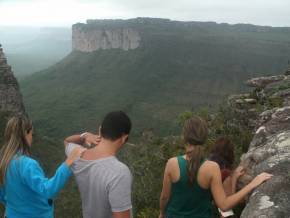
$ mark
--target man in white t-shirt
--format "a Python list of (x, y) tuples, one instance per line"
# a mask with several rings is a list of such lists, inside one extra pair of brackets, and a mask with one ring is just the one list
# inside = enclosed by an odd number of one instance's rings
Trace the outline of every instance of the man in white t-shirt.
[(100, 136), (89, 133), (85, 133), (80, 135), (74, 135), (65, 139), (66, 155), (69, 155), (72, 150), (77, 146), (80, 146), (85, 143), (93, 143), (98, 145), (93, 148), (89, 149), (84, 152), (81, 158), (72, 165), (72, 169), (76, 179), (81, 196), (82, 202), (83, 218), (130, 218), (132, 214), (131, 192), (132, 178), (131, 172), (127, 166), (116, 158), (117, 153), (127, 141), (131, 128), (131, 122), (128, 116), (123, 111), (115, 111), (106, 115), (100, 127)]

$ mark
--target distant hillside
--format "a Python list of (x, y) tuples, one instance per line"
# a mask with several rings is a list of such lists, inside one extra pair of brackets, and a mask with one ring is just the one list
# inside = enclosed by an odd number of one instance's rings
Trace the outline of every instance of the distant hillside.
[(9, 59), (9, 63), (13, 68), (15, 74), (18, 78), (28, 74), (42, 70), (56, 63), (71, 52), (71, 33), (70, 28), (47, 28), (25, 27), (0, 27), (0, 43), (3, 44), (6, 54)]
[(243, 91), (243, 86), (242, 82), (252, 77), (278, 73), (283, 71), (290, 56), (290, 28), (276, 28), (247, 25), (234, 25), (194, 22), (178, 22), (160, 19), (149, 19), (140, 18), (125, 21), (121, 20), (108, 20), (94, 21), (87, 24), (78, 24), (84, 32), (92, 30), (107, 30), (108, 34), (115, 28), (134, 28), (141, 36), (140, 46), (136, 49), (125, 51), (118, 49), (99, 50), (88, 53), (74, 51), (59, 63), (48, 69), (33, 75), (21, 82), (21, 86), (24, 97), (26, 109), (33, 119), (36, 125), (44, 134), (54, 137), (62, 137), (66, 134), (81, 130), (82, 128), (95, 130), (97, 126), (96, 120), (99, 120), (107, 111), (119, 109), (126, 111), (133, 118), (135, 135), (139, 134), (145, 129), (153, 128), (155, 132), (165, 135), (175, 132), (177, 115), (189, 108), (196, 108), (203, 105), (217, 105), (227, 94)]

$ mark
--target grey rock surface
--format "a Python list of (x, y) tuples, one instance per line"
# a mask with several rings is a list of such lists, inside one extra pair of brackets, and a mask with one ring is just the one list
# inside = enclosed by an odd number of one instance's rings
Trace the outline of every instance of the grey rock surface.
[(249, 197), (245, 208), (242, 213), (241, 218), (290, 218), (290, 129), (290, 110), (288, 90), (289, 78), (284, 75), (279, 76), (258, 78), (248, 81), (248, 85), (260, 88), (263, 95), (257, 95), (257, 102), (261, 102), (265, 103), (265, 99), (269, 98), (278, 97), (283, 101), (282, 105), (277, 107), (269, 108), (258, 115), (256, 119), (256, 124), (254, 136), (247, 153), (242, 156), (241, 161), (241, 165), (245, 166), (246, 171), (245, 175), (240, 178), (239, 183), (239, 188), (243, 187), (247, 184), (257, 175), (263, 172), (267, 172), (275, 175), (271, 179), (255, 189)]
[(22, 96), (20, 92), (18, 83), (12, 72), (11, 67), (7, 64), (7, 60), (3, 51), (0, 44), (0, 112), (22, 113), (24, 113), (24, 108), (23, 103)]
[(262, 88), (266, 87), (265, 86), (274, 82), (277, 82), (285, 79), (288, 76), (283, 75), (279, 75), (277, 76), (261, 77), (251, 79), (247, 81), (246, 82), (247, 85), (251, 87)]

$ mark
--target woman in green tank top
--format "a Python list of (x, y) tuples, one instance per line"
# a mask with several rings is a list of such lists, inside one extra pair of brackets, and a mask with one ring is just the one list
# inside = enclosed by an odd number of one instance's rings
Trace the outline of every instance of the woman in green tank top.
[(166, 165), (164, 175), (163, 186), (160, 198), (160, 213), (159, 218), (211, 218), (212, 198), (219, 208), (225, 211), (233, 207), (245, 198), (247, 194), (251, 192), (256, 187), (265, 181), (271, 178), (272, 175), (265, 173), (260, 174), (241, 190), (235, 194), (230, 196), (226, 196), (223, 186), (220, 169), (216, 162), (205, 160), (204, 162), (202, 151), (202, 147), (206, 141), (208, 132), (207, 126), (205, 121), (198, 117), (193, 117), (185, 122), (183, 130), (183, 136), (186, 143), (186, 153), (183, 155), (175, 157), (169, 159)]

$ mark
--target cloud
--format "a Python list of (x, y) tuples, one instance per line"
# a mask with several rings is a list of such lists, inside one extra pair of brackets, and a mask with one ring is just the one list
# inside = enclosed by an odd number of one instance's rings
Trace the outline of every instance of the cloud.
[(187, 20), (210, 21), (233, 23), (250, 23), (262, 25), (285, 26), (290, 26), (290, 18), (289, 14), (290, 0), (204, 0), (112, 0), (0, 0), (0, 25), (7, 24), (28, 23), (32, 25), (70, 25), (76, 22), (83, 22), (87, 19), (106, 18), (122, 18), (145, 17), (157, 17), (168, 18), (178, 20)]

